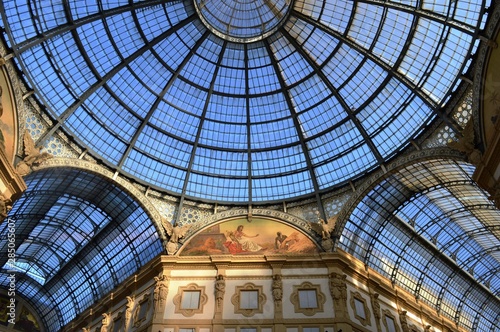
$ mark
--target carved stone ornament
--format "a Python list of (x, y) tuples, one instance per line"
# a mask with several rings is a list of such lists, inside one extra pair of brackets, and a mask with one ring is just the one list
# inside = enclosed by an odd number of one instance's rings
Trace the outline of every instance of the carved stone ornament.
[(53, 156), (46, 152), (41, 152), (41, 148), (35, 146), (35, 143), (28, 130), (26, 129), (23, 136), (24, 152), (23, 160), (22, 160), (17, 164), (16, 169), (20, 176), (24, 176), (28, 174), (38, 166), (47, 160), (53, 158)]
[(178, 248), (178, 241), (184, 237), (191, 226), (190, 224), (180, 226), (176, 224), (172, 225), (166, 218), (162, 217), (161, 219), (163, 227), (165, 231), (170, 237), (166, 245), (166, 250), (169, 255), (172, 255), (176, 253)]
[(471, 163), (475, 165), (479, 165), (481, 161), (482, 157), (482, 153), (476, 148), (475, 141), (474, 124), (472, 118), (470, 118), (461, 133), (463, 135), (456, 141), (449, 141), (448, 146), (467, 155), (467, 160)]

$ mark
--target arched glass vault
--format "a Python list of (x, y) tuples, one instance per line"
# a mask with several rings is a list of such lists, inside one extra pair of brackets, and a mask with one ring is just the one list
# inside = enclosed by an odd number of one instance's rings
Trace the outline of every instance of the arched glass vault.
[(499, 274), (500, 250), (499, 225), (500, 213), (471, 179), (474, 168), (469, 164), (452, 160), (439, 159), (411, 164), (378, 183), (353, 210), (346, 223), (339, 241), (339, 247), (352, 254), (393, 282), (414, 294), (416, 298), (431, 305), (440, 313), (454, 320), (458, 324), (470, 330), (489, 331), (491, 327), (500, 325), (500, 278)]
[[(0, 258), (0, 284), (8, 289), (8, 270), (16, 271), (18, 278), (16, 285), (18, 294), (27, 300), (37, 309), (49, 331), (56, 331), (115, 288), (144, 265), (162, 252), (163, 248), (156, 229), (146, 212), (129, 194), (112, 182), (94, 174), (81, 170), (66, 168), (50, 168), (32, 173), (25, 178), (28, 188), (21, 198), (17, 200), (9, 214), (9, 219), (15, 222), (16, 232), (16, 264), (8, 264), (6, 255)], [(1, 223), (0, 228), (0, 250), (7, 253), (7, 223)]]

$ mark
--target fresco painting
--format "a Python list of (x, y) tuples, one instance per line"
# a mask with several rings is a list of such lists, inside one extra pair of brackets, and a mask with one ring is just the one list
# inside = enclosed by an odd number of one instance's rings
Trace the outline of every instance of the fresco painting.
[(294, 228), (278, 221), (262, 218), (252, 218), (252, 223), (242, 217), (217, 224), (201, 232), (193, 237), (183, 248), (180, 255), (194, 256), (195, 255), (214, 255), (227, 254), (238, 255), (261, 254), (298, 254), (317, 253), (318, 249), (314, 242), (301, 232)]

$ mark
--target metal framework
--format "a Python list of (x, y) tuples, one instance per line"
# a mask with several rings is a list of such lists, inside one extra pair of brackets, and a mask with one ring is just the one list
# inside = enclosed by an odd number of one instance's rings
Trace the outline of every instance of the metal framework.
[[(129, 276), (164, 250), (156, 229), (149, 217), (139, 204), (127, 193), (115, 184), (95, 174), (72, 168), (50, 168), (28, 175), (25, 179), (29, 189), (14, 205), (9, 217), (16, 222), (16, 264), (8, 264), (6, 255), (0, 259), (0, 284), (4, 287), (8, 287), (8, 270), (15, 270), (22, 279), (18, 286), (18, 293), (38, 309), (46, 327), (53, 331), (58, 330), (77, 315), (113, 289)], [(1, 236), (0, 249), (7, 252), (7, 236)], [(0, 234), (6, 234), (7, 226), (5, 222), (0, 227)]]

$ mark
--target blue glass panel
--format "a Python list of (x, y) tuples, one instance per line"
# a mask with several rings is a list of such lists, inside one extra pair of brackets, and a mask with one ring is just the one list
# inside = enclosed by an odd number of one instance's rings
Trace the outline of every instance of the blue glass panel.
[(248, 153), (244, 152), (218, 151), (201, 147), (197, 147), (196, 153), (193, 165), (193, 170), (202, 173), (208, 173), (214, 176), (218, 174), (226, 176), (244, 177), (248, 175)]
[(120, 58), (113, 47), (111, 41), (105, 31), (105, 27), (101, 21), (94, 21), (82, 27), (76, 28), (81, 41), (86, 50), (86, 54), (90, 59), (92, 64), (97, 70), (101, 77), (103, 76), (120, 63)]

